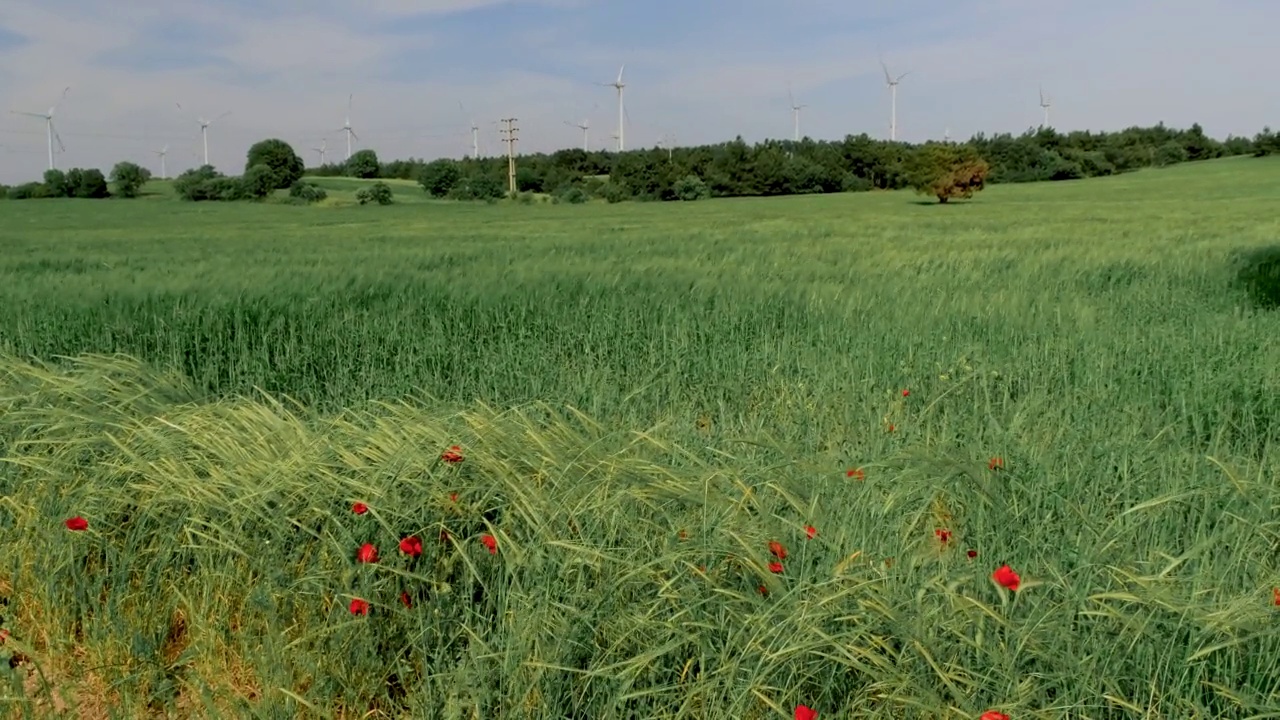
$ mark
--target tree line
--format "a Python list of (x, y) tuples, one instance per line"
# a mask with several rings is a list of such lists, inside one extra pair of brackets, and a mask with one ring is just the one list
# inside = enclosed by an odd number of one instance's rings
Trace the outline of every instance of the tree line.
[[(524, 195), (549, 194), (557, 201), (576, 203), (599, 197), (612, 202), (627, 200), (694, 200), (706, 197), (765, 196), (916, 188), (944, 199), (979, 190), (985, 184), (1068, 180), (1117, 174), (1141, 169), (1230, 156), (1280, 154), (1280, 134), (1266, 128), (1252, 138), (1230, 136), (1222, 141), (1208, 137), (1197, 123), (1182, 131), (1159, 124), (1148, 128), (1133, 127), (1117, 132), (1060, 132), (1047, 127), (1014, 134), (977, 135), (965, 142), (911, 144), (873, 139), (864, 133), (837, 140), (768, 140), (750, 145), (741, 138), (712, 145), (640, 149), (621, 153), (575, 149), (517, 156), (516, 191)], [(374, 150), (361, 150), (344, 162), (307, 169), (293, 148), (283, 141), (270, 138), (249, 149), (244, 175), (227, 178), (210, 166), (187, 171), (173, 181), (179, 196), (189, 200), (261, 199), (285, 187), (295, 202), (323, 201), (324, 190), (303, 179), (303, 175), (417, 180), (431, 196), (464, 200), (496, 200), (508, 194), (506, 157), (423, 160), (413, 158), (381, 162)], [(107, 179), (96, 169), (45, 172), (44, 181), (0, 189), (0, 195), (16, 199), (48, 197), (108, 197)], [(116, 165), (111, 175), (118, 196), (133, 197), (151, 173), (127, 161)], [(389, 188), (381, 187), (372, 202), (389, 202)]]

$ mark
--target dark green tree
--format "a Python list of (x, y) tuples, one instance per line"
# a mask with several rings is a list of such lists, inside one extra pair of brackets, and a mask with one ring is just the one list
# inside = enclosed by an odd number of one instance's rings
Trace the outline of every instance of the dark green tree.
[(346, 163), (346, 174), (351, 177), (369, 179), (378, 177), (380, 169), (378, 158), (375, 152), (369, 148), (354, 153)]
[(302, 177), (305, 167), (303, 160), (296, 153), (290, 144), (282, 140), (273, 138), (257, 142), (247, 151), (246, 173), (255, 166), (264, 165), (273, 171), (275, 175), (272, 189), (281, 189), (290, 187), (295, 181)]
[(244, 197), (252, 199), (262, 199), (267, 197), (275, 190), (278, 179), (277, 172), (266, 164), (258, 164), (248, 168), (241, 179), (241, 192)]
[(49, 169), (44, 172), (43, 177), (43, 182), (45, 189), (45, 197), (71, 197), (71, 192), (68, 185), (67, 174), (61, 170), (55, 169)]
[(116, 194), (121, 197), (128, 198), (134, 198), (138, 196), (141, 188), (151, 177), (150, 171), (132, 162), (123, 161), (116, 164), (112, 169), (110, 179), (115, 186)]
[(455, 160), (443, 158), (430, 162), (423, 166), (418, 176), (418, 181), (427, 193), (433, 197), (442, 198), (447, 196), (458, 184), (462, 180), (463, 174), (461, 169)]

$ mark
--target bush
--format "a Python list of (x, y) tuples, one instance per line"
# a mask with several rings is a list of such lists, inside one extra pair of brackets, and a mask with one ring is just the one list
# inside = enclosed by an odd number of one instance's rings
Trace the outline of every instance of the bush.
[(305, 169), (304, 162), (287, 142), (279, 139), (267, 139), (254, 144), (247, 152), (246, 178), (253, 167), (261, 165), (272, 170), (274, 183), (272, 189), (281, 189), (290, 187), (294, 182), (301, 178)]
[(1237, 278), (1254, 304), (1263, 309), (1280, 309), (1280, 244), (1244, 252), (1239, 256)]
[(307, 203), (314, 203), (322, 201), (327, 198), (327, 194), (325, 190), (314, 183), (300, 180), (293, 183), (290, 187), (290, 197), (297, 200)]
[(29, 182), (9, 188), (8, 194), (8, 198), (12, 200), (39, 199), (50, 197), (48, 189), (44, 184), (37, 182)]
[(262, 199), (268, 197), (277, 187), (277, 174), (272, 168), (264, 164), (259, 164), (248, 168), (240, 181), (241, 195), (246, 198), (253, 199)]
[(110, 179), (115, 184), (117, 196), (127, 198), (134, 198), (138, 196), (141, 188), (151, 177), (150, 171), (132, 162), (123, 161), (116, 164), (112, 169)]
[(9, 187), (6, 185), (0, 184), (0, 199), (7, 199), (8, 195)]
[(44, 197), (70, 197), (70, 191), (67, 178), (67, 174), (60, 170), (54, 169), (50, 169), (45, 171), (43, 175), (45, 192)]
[(682, 201), (694, 201), (706, 198), (710, 196), (710, 190), (706, 183), (698, 176), (690, 174), (676, 181), (673, 186), (673, 190), (677, 198)]
[(1188, 161), (1189, 157), (1188, 151), (1179, 143), (1171, 140), (1163, 145), (1156, 151), (1155, 162), (1157, 166), (1167, 166), (1177, 164)]
[(380, 205), (389, 205), (393, 203), (393, 192), (390, 186), (384, 182), (378, 181), (365, 188), (361, 188), (356, 194), (357, 201), (362, 205), (373, 203)]
[(843, 177), (841, 183), (841, 190), (844, 192), (867, 192), (875, 188), (870, 179), (858, 176), (853, 173), (846, 173)]
[(423, 166), (418, 177), (418, 182), (431, 197), (441, 198), (446, 197), (462, 181), (462, 172), (457, 162), (451, 159), (438, 159)]
[(627, 188), (619, 183), (609, 182), (604, 185), (602, 192), (604, 199), (609, 203), (618, 203), (630, 199), (631, 194)]
[(583, 204), (589, 201), (589, 196), (581, 187), (575, 186), (568, 186), (560, 191), (555, 197), (556, 201), (565, 202), (571, 204)]
[(369, 148), (355, 152), (345, 164), (346, 174), (351, 177), (366, 179), (378, 178), (380, 168), (378, 158), (375, 152)]
[(221, 201), (238, 199), (240, 194), (240, 181), (235, 178), (227, 178), (210, 166), (206, 165), (199, 168), (189, 170), (176, 177), (173, 183), (175, 191), (183, 199), (190, 201)]
[(480, 175), (463, 178), (450, 192), (448, 197), (458, 200), (474, 200), (495, 201), (506, 195), (506, 190), (503, 184), (490, 176)]
[(64, 191), (67, 197), (71, 197), (83, 199), (98, 199), (110, 197), (109, 190), (106, 179), (102, 172), (95, 168), (84, 169), (78, 168), (73, 168), (66, 173)]
[(989, 166), (972, 147), (930, 142), (916, 150), (909, 160), (908, 173), (910, 185), (920, 194), (935, 196), (941, 204), (955, 198), (969, 198), (984, 188)]

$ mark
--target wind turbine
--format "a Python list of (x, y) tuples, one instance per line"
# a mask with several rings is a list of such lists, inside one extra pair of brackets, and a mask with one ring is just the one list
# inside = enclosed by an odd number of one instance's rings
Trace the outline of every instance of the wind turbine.
[(897, 87), (901, 80), (908, 75), (910, 71), (904, 73), (896, 77), (892, 76), (886, 64), (881, 60), (881, 64), (884, 71), (886, 83), (890, 89), (891, 95), (891, 108), (890, 141), (896, 141), (896, 132), (897, 128), (896, 117), (896, 107)]
[(1050, 127), (1050, 115), (1051, 99), (1043, 91), (1042, 86), (1040, 89), (1040, 106), (1043, 111), (1043, 123), (1042, 127), (1046, 128)]
[[(473, 159), (479, 159), (480, 155), (480, 150), (479, 135), (480, 127), (475, 121), (473, 116), (469, 122), (469, 126), (471, 137), (471, 154)], [(464, 114), (468, 114), (466, 109), (463, 103), (459, 102), (460, 109)]]
[(64, 89), (57, 102), (44, 113), (39, 113), (15, 111), (10, 111), (16, 114), (30, 116), (44, 119), (46, 123), (48, 142), (48, 154), (49, 170), (55, 169), (54, 148), (55, 138), (59, 146), (65, 153), (65, 147), (62, 142), (54, 127), (53, 120), (54, 115), (57, 105), (61, 103), (69, 91), (69, 86)]
[(800, 131), (800, 111), (808, 105), (800, 105), (796, 104), (794, 96), (789, 85), (788, 92), (791, 109), (793, 113), (794, 134), (793, 139), (795, 142), (799, 142), (801, 138)]
[(319, 154), (320, 163), (321, 167), (325, 165), (325, 160), (327, 149), (327, 138), (322, 138), (322, 142), (320, 147), (316, 147), (310, 148)]
[(581, 129), (583, 132), (583, 148), (584, 152), (589, 152), (589, 118), (585, 118), (581, 123), (575, 123), (571, 121), (565, 121), (565, 124), (574, 127)]
[(948, 126), (944, 131), (944, 142), (950, 143), (951, 137)]
[(151, 151), (160, 158), (161, 172), (161, 179), (163, 180), (167, 179), (166, 158), (169, 147), (167, 143), (163, 148), (157, 151)]
[[(227, 111), (212, 120), (206, 120), (202, 115), (196, 118), (200, 126), (203, 149), (203, 165), (209, 165), (207, 134), (208, 127), (214, 122), (231, 114), (231, 111)], [(181, 103), (175, 103), (180, 110), (182, 110)]]
[(360, 140), (352, 128), (350, 117), (352, 104), (353, 95), (349, 93), (348, 104), (348, 109), (345, 120), (344, 126), (336, 130), (346, 133), (346, 140), (347, 148), (346, 159), (349, 160), (352, 154), (352, 139)]
[(625, 150), (624, 129), (624, 119), (625, 115), (623, 95), (623, 91), (625, 84), (623, 81), (623, 72), (625, 65), (621, 66), (616, 80), (611, 83), (599, 83), (600, 85), (613, 87), (617, 89), (618, 105), (618, 128), (616, 136), (618, 143), (618, 152), (622, 152)]

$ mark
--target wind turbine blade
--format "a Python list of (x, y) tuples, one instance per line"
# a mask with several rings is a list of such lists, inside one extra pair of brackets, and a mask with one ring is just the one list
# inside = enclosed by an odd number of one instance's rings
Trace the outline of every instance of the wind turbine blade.
[(51, 111), (54, 109), (64, 100), (70, 89), (70, 86), (67, 86), (62, 93), (57, 101), (51, 107)]
[(796, 105), (790, 82), (788, 84), (788, 95), (790, 106), (794, 109)]
[(43, 113), (37, 113), (18, 111), (11, 111), (11, 113), (21, 115), (34, 117), (38, 117), (43, 119), (47, 119), (47, 115)]
[(232, 111), (227, 111), (210, 121), (210, 123), (217, 120), (224, 118), (232, 114)]
[(55, 128), (53, 133), (61, 151), (63, 152), (67, 151), (64, 144)]
[(618, 84), (622, 84), (623, 78), (623, 72), (625, 68), (625, 64), (620, 66), (620, 70), (616, 81)]
[(354, 132), (354, 130), (349, 129), (350, 135), (351, 133), (352, 138), (358, 141), (359, 140), (359, 136)]
[(887, 65), (881, 59), (880, 63), (883, 69), (885, 77), (887, 83), (892, 83), (893, 81)]

